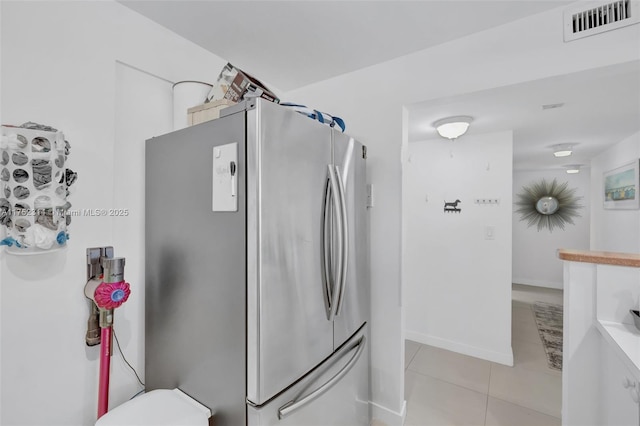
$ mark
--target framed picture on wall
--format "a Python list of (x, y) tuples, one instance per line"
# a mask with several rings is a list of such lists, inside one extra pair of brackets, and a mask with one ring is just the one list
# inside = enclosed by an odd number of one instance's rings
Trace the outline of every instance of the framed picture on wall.
[(639, 177), (640, 159), (634, 161), (604, 173), (603, 185), (604, 187), (604, 209), (640, 209)]

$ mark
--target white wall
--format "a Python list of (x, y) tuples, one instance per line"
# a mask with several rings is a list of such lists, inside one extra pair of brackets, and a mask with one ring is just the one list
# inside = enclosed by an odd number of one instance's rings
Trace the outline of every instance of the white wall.
[(633, 161), (638, 161), (640, 157), (640, 133), (637, 133), (620, 142), (592, 159), (591, 166), (591, 236), (590, 249), (595, 250), (636, 253), (640, 253), (640, 210), (616, 210), (604, 209), (603, 173)]
[(576, 190), (575, 196), (584, 197), (578, 202), (584, 207), (579, 211), (580, 217), (574, 218), (574, 224), (567, 223), (564, 230), (556, 228), (551, 232), (546, 228), (538, 231), (536, 226), (528, 227), (526, 221), (520, 221), (521, 214), (514, 213), (518, 206), (513, 207), (513, 283), (563, 289), (563, 263), (557, 256), (556, 250), (560, 248), (580, 249), (589, 250), (590, 209), (591, 198), (590, 185), (590, 169), (583, 169), (579, 174), (568, 174), (562, 170), (513, 171), (513, 199), (515, 203), (518, 199), (517, 194), (522, 192), (523, 187), (536, 183), (544, 179), (549, 183), (556, 179), (558, 183), (568, 182), (568, 188)]
[[(127, 125), (117, 121), (116, 97), (120, 103), (127, 99), (117, 81), (117, 61), (173, 81), (188, 79), (211, 81), (224, 65), (224, 61), (114, 2), (0, 2), (1, 15), (2, 87), (2, 123), (20, 124), (30, 120), (51, 125), (62, 130), (72, 146), (68, 164), (79, 176), (69, 200), (75, 209), (106, 208), (143, 197), (141, 182), (129, 185), (129, 180), (138, 178), (144, 163), (134, 161), (119, 165), (124, 158), (138, 158), (142, 140), (124, 140), (122, 130)], [(139, 372), (143, 373), (142, 283), (140, 276), (142, 259), (138, 257), (143, 233), (139, 228), (123, 237), (123, 233), (141, 214), (137, 204), (116, 206), (133, 210), (131, 218), (74, 217), (69, 230), (71, 238), (66, 251), (38, 256), (12, 256), (0, 251), (0, 309), (2, 345), (0, 403), (0, 423), (4, 425), (87, 425), (95, 422), (98, 378), (98, 347), (88, 348), (84, 342), (88, 305), (83, 293), (85, 281), (85, 249), (92, 246), (114, 245), (117, 256), (127, 256), (127, 278), (131, 282), (133, 293), (129, 302), (117, 310), (115, 323), (125, 353)], [(111, 401), (115, 404), (131, 397), (140, 387), (114, 352)], [(147, 99), (150, 111), (172, 107), (155, 102), (167, 103), (170, 97)], [(148, 129), (158, 125), (141, 120), (140, 127)], [(128, 117), (133, 121), (143, 117)]]
[[(144, 192), (145, 185), (144, 142), (150, 135), (164, 134), (173, 130), (172, 84), (163, 79), (118, 62), (116, 66), (116, 103), (114, 153), (114, 196), (111, 205), (117, 211), (126, 211), (126, 216), (114, 217), (112, 240), (117, 256), (127, 257), (126, 272), (126, 279), (134, 285), (134, 292), (124, 307), (116, 310), (116, 323), (114, 327), (121, 343), (130, 347), (126, 354), (129, 363), (134, 361), (140, 374), (144, 374), (144, 347), (145, 317), (144, 312), (145, 300), (144, 285), (145, 281), (144, 264), (145, 209)], [(113, 396), (110, 400), (112, 408), (130, 398), (132, 388), (137, 390), (141, 388), (120, 356), (113, 357), (111, 387)]]
[[(511, 320), (512, 160), (512, 131), (464, 136), (453, 142), (442, 138), (409, 144), (409, 159), (405, 166), (403, 197), (404, 204), (403, 219), (406, 230), (403, 282), (406, 286), (404, 294), (406, 320), (405, 325), (406, 337), (412, 340), (509, 365), (513, 363), (511, 347)], [(444, 201), (451, 202), (460, 199), (460, 213), (444, 213)], [(474, 204), (476, 198), (491, 198), (499, 200), (499, 204)], [(487, 227), (492, 229), (493, 239), (487, 239)]]
[[(372, 297), (372, 335), (373, 401), (380, 408), (379, 415), (387, 414), (388, 423), (399, 422), (403, 412), (404, 363), (401, 256), (402, 162), (401, 153), (406, 150), (406, 139), (403, 135), (403, 105), (528, 81), (639, 59), (640, 55), (640, 24), (567, 43), (562, 42), (562, 9), (556, 9), (447, 43), (419, 52), (289, 92), (283, 99), (304, 104), (342, 117), (346, 120), (347, 132), (369, 146), (368, 172), (370, 181), (375, 185), (376, 206), (370, 209), (371, 225)], [(377, 46), (364, 46), (373, 49)]]

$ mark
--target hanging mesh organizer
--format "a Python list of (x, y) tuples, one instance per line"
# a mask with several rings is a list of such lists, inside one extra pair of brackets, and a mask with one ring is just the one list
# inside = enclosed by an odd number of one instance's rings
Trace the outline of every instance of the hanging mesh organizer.
[(0, 141), (0, 227), (4, 229), (0, 236), (0, 246), (6, 246), (7, 252), (17, 254), (37, 254), (62, 248), (66, 245), (68, 237), (67, 228), (71, 218), (67, 213), (71, 205), (67, 200), (69, 186), (76, 180), (76, 174), (64, 166), (71, 146), (64, 138), (63, 133), (51, 127), (29, 122), (19, 127), (3, 126)]

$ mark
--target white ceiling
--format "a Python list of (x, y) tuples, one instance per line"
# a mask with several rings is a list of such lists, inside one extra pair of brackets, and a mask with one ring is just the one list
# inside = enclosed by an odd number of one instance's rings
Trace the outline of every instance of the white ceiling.
[[(245, 70), (269, 85), (277, 94), (395, 58), (477, 32), (567, 4), (572, 1), (533, 0), (487, 0), (341, 1), (234, 1), (118, 0), (123, 4)], [(512, 129), (514, 133), (514, 169), (562, 168), (563, 164), (588, 163), (590, 158), (610, 145), (640, 130), (640, 69), (637, 63), (632, 63), (439, 100), (435, 100), (410, 106), (409, 139), (415, 141), (437, 137), (431, 124), (437, 119), (453, 115), (470, 115), (476, 118), (468, 134), (482, 133)], [(554, 159), (548, 146), (568, 142), (576, 143), (574, 156), (564, 160)], [(543, 111), (541, 105), (564, 102), (564, 108)], [(214, 69), (212, 79), (220, 72)], [(464, 143), (464, 137), (454, 143)]]
[(228, 61), (281, 91), (287, 91), (395, 58), (553, 8), (571, 2), (543, 0), (508, 0), (488, 1), (482, 0), (362, 1), (230, 1), (120, 0), (121, 3)]
[[(439, 138), (432, 124), (438, 119), (458, 115), (468, 115), (474, 118), (467, 135), (508, 130), (514, 131), (514, 169), (560, 169), (569, 164), (589, 164), (589, 160), (609, 146), (624, 139), (640, 130), (640, 62), (634, 61), (628, 63), (596, 69), (463, 95), (457, 97), (431, 101), (409, 106), (409, 141), (414, 142), (428, 139)], [(569, 157), (553, 158), (551, 145), (567, 143), (574, 144), (574, 153)], [(565, 103), (561, 108), (543, 110), (542, 105)], [(465, 144), (465, 135), (452, 143)]]

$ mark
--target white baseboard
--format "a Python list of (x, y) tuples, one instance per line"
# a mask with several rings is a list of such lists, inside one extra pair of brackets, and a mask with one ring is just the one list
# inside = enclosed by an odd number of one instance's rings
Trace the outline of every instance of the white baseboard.
[(509, 366), (513, 366), (513, 352), (511, 349), (507, 352), (498, 352), (465, 344), (436, 337), (406, 330), (405, 333), (405, 338), (420, 343), (448, 350), (486, 360)]
[(557, 282), (553, 281), (541, 280), (522, 278), (513, 278), (512, 281), (515, 284), (520, 284), (534, 286), (547, 288), (558, 289), (563, 290), (563, 282)]
[(370, 401), (369, 403), (371, 408), (372, 420), (372, 425), (379, 426), (385, 425), (386, 426), (402, 426), (404, 423), (406, 415), (406, 401), (403, 401), (402, 408), (400, 413), (398, 413), (380, 405)]

